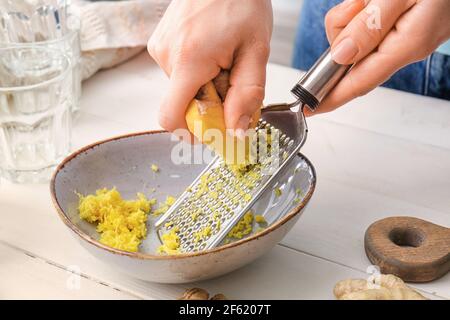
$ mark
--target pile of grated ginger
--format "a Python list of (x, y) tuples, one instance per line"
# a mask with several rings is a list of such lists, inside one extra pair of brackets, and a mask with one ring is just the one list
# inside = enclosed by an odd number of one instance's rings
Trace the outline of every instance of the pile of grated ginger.
[[(96, 230), (100, 235), (100, 242), (108, 246), (118, 249), (131, 252), (137, 252), (142, 240), (146, 238), (147, 234), (147, 229), (146, 225), (148, 214), (152, 213), (153, 207), (157, 203), (156, 199), (147, 199), (145, 195), (141, 193), (137, 193), (137, 199), (131, 200), (124, 200), (119, 192), (116, 188), (108, 189), (104, 188), (98, 190), (93, 194), (86, 196), (79, 194), (79, 205), (78, 207), (80, 218), (88, 222), (97, 224)], [(158, 208), (153, 211), (154, 216), (162, 214), (175, 202), (175, 197), (168, 196), (165, 202), (160, 204)]]

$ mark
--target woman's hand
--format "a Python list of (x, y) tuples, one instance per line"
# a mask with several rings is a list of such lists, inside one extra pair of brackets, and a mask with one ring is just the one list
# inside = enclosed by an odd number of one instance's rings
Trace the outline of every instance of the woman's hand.
[(270, 0), (173, 0), (148, 43), (148, 51), (170, 78), (170, 88), (160, 108), (159, 122), (162, 127), (170, 131), (180, 128), (186, 128), (185, 115), (186, 108), (201, 86), (211, 80), (223, 69), (230, 69), (230, 87), (224, 103), (226, 125), (228, 129), (238, 129), (247, 130), (252, 116), (262, 103), (265, 90), (265, 72), (269, 54), (269, 46), (272, 29), (272, 10)]
[(322, 102), (317, 112), (327, 112), (333, 110), (351, 100), (367, 93), (390, 78), (396, 71), (407, 65), (424, 59), (434, 51), (441, 43), (450, 38), (450, 0), (346, 0), (328, 12), (325, 21), (328, 39), (331, 44), (333, 59), (340, 64), (356, 64), (353, 68), (327, 97)]

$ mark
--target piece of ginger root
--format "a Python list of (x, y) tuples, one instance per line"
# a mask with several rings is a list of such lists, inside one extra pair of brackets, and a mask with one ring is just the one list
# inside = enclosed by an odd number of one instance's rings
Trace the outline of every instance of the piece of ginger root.
[(338, 282), (335, 286), (333, 291), (336, 298), (340, 300), (426, 300), (426, 298), (408, 286), (399, 278), (393, 275), (379, 275), (376, 279), (376, 283), (361, 279), (349, 279)]
[[(200, 88), (196, 96), (190, 103), (186, 111), (185, 118), (189, 131), (201, 142), (206, 144), (215, 152), (223, 157), (226, 163), (231, 164), (240, 164), (248, 160), (250, 138), (246, 138), (244, 142), (228, 133), (227, 132), (225, 121), (223, 104), (229, 87), (229, 72), (223, 69), (217, 77)], [(261, 115), (261, 111), (259, 109), (252, 117), (251, 123), (249, 124), (249, 128), (255, 128)]]

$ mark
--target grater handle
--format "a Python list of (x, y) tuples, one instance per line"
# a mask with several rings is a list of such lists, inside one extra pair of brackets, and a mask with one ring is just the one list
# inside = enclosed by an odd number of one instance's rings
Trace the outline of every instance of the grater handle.
[(353, 65), (341, 65), (336, 63), (332, 58), (330, 49), (329, 47), (309, 70), (294, 87), (291, 91), (300, 101), (307, 105), (312, 111), (316, 110), (319, 104), (324, 98), (338, 83), (352, 66)]

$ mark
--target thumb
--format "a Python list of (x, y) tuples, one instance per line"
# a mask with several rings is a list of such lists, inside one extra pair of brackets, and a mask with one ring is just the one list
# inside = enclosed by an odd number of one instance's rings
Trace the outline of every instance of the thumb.
[(253, 46), (239, 53), (236, 57), (230, 75), (230, 87), (226, 96), (224, 104), (224, 111), (226, 128), (236, 130), (236, 135), (241, 136), (248, 129), (254, 114), (261, 106), (264, 98), (265, 91), (266, 69), (269, 53), (269, 47), (264, 45), (260, 46)]
[(378, 46), (393, 27), (401, 15), (407, 11), (410, 7), (414, 5), (415, 0), (396, 0), (392, 1), (378, 0), (371, 0), (363, 11), (357, 14), (343, 30), (339, 34), (332, 44), (331, 52), (335, 62), (346, 65), (355, 63), (361, 60), (374, 50)]

